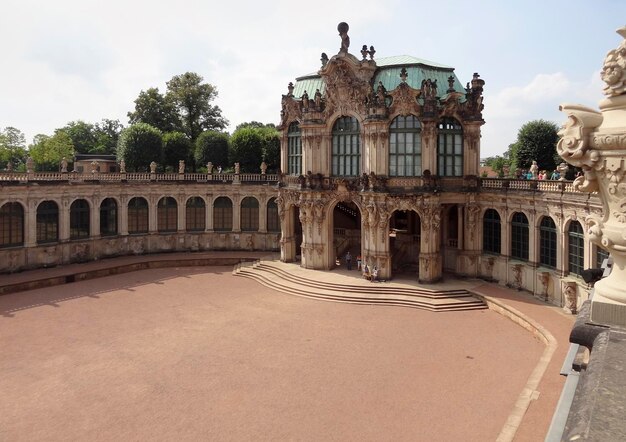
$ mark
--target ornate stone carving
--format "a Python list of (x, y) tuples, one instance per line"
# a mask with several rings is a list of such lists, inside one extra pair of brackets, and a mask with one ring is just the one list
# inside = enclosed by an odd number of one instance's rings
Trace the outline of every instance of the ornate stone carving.
[(467, 223), (470, 234), (470, 239), (473, 243), (475, 236), (476, 227), (477, 225), (478, 215), (480, 212), (480, 207), (475, 204), (471, 204), (466, 207), (467, 219)]
[(410, 114), (419, 114), (420, 112), (419, 106), (416, 98), (420, 95), (420, 91), (412, 88), (407, 83), (401, 82), (398, 87), (391, 92), (392, 102), (390, 109), (391, 114), (409, 115)]
[(577, 314), (577, 286), (576, 282), (570, 281), (566, 281), (563, 285), (563, 291), (565, 299), (565, 307), (570, 310), (572, 314)]
[(601, 78), (607, 84), (603, 89), (604, 94), (610, 97), (614, 97), (626, 93), (626, 27), (623, 27), (616, 32), (624, 38), (624, 39), (617, 49), (609, 51), (605, 59), (601, 73)]
[[(583, 106), (566, 104), (561, 106), (561, 110), (567, 113), (568, 119), (558, 134), (562, 137), (557, 146), (558, 153), (569, 163), (582, 168), (585, 176), (577, 178), (574, 183), (575, 190), (587, 192), (598, 191), (603, 205), (603, 216), (592, 214), (587, 216), (586, 227), (589, 239), (609, 251), (614, 261), (613, 269), (610, 275), (596, 283), (591, 313), (591, 320), (607, 323), (619, 322), (621, 326), (626, 326), (622, 321), (625, 315), (616, 311), (626, 309), (626, 292), (623, 287), (626, 282), (626, 230), (624, 224), (626, 220), (626, 183), (624, 183), (626, 146), (626, 26), (618, 31), (624, 39), (616, 50), (610, 51), (606, 57), (601, 75), (606, 84), (603, 92), (609, 97), (600, 102), (600, 112)], [(576, 287), (574, 283), (564, 286), (568, 308), (575, 312), (575, 299)]]
[(513, 278), (515, 287), (519, 290), (522, 289), (523, 285), (523, 272), (524, 266), (520, 264), (516, 264), (511, 267), (513, 274)]

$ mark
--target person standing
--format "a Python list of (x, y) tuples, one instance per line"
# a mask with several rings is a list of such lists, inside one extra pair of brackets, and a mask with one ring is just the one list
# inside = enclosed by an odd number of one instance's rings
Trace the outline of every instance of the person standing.
[(350, 253), (350, 251), (348, 251), (345, 257), (346, 264), (347, 268), (347, 270), (351, 270), (352, 262), (352, 257)]

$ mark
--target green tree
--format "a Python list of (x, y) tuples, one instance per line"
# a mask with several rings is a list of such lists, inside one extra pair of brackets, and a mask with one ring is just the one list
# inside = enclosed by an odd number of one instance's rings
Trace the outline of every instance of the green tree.
[(497, 155), (493, 157), (489, 157), (484, 160), (484, 164), (489, 167), (497, 173), (499, 178), (505, 177), (505, 168), (510, 166), (510, 161), (506, 158), (502, 156)]
[(215, 167), (220, 166), (226, 167), (228, 165), (229, 143), (229, 134), (215, 131), (203, 131), (198, 137), (195, 144), (195, 150), (194, 154), (196, 167), (205, 166), (208, 162), (212, 162)]
[(29, 154), (33, 159), (38, 170), (45, 171), (58, 171), (63, 158), (66, 158), (68, 162), (72, 163), (75, 151), (72, 140), (66, 132), (62, 131), (57, 131), (53, 136), (49, 136), (40, 134), (35, 136), (33, 144), (29, 146)]
[(528, 169), (534, 159), (538, 165), (541, 170), (553, 170), (556, 166), (555, 160), (556, 150), (556, 145), (558, 141), (558, 127), (555, 123), (543, 120), (534, 120), (523, 125), (519, 130), (517, 140), (511, 150), (511, 158), (514, 162), (516, 167)]
[(63, 127), (55, 130), (55, 134), (63, 132), (69, 136), (76, 152), (85, 154), (90, 153), (96, 143), (97, 139), (95, 133), (95, 127), (93, 124), (87, 123), (81, 120), (73, 121), (68, 123)]
[(150, 88), (145, 91), (142, 90), (135, 101), (135, 111), (127, 113), (130, 124), (145, 123), (150, 125), (164, 132), (178, 131), (182, 130), (182, 126), (176, 105), (171, 100), (159, 92), (158, 88)]
[(258, 173), (260, 164), (263, 160), (263, 146), (264, 140), (263, 135), (259, 129), (249, 128), (244, 128), (234, 132), (231, 138), (229, 157), (229, 161), (231, 165), (237, 162), (240, 163), (241, 172), (254, 173)]
[(274, 125), (267, 125), (263, 128), (256, 129), (261, 132), (263, 141), (262, 148), (262, 158), (268, 167), (268, 171), (274, 172), (278, 170), (280, 165), (280, 134)]
[(193, 146), (191, 142), (185, 134), (180, 132), (170, 132), (163, 135), (163, 166), (174, 171), (178, 171), (178, 165), (180, 160), (184, 160), (188, 168), (195, 170), (194, 163)]
[(204, 79), (199, 74), (188, 72), (184, 74), (175, 76), (171, 80), (167, 82), (167, 92), (165, 98), (176, 107), (182, 123), (183, 130), (194, 143), (200, 134), (206, 130), (217, 130), (225, 128), (228, 122), (221, 114), (221, 109), (217, 106), (210, 104), (218, 95), (217, 89), (212, 85), (207, 83), (203, 83)]
[(6, 127), (0, 131), (0, 168), (5, 168), (10, 161), (13, 166), (14, 170), (18, 170), (19, 166), (25, 163), (26, 155), (26, 145), (25, 136), (19, 129), (12, 127)]
[(128, 171), (147, 171), (152, 161), (160, 163), (163, 156), (163, 139), (161, 131), (145, 123), (137, 123), (123, 130), (120, 136), (117, 148), (117, 156), (119, 160), (124, 160)]
[(115, 154), (120, 135), (124, 127), (119, 120), (102, 119), (100, 123), (95, 123), (95, 132), (96, 142), (94, 146), (89, 153)]

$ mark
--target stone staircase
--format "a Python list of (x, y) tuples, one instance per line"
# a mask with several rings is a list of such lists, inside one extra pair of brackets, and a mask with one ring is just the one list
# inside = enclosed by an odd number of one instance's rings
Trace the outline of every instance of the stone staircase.
[[(282, 292), (298, 296), (331, 301), (364, 304), (373, 304), (410, 307), (433, 311), (452, 311), (486, 309), (486, 304), (463, 289), (453, 290), (432, 290), (415, 286), (408, 286), (391, 282), (379, 283), (372, 283), (356, 278), (336, 274), (329, 278), (316, 278), (312, 271), (301, 269), (293, 264), (287, 264), (277, 261), (256, 261), (237, 264), (232, 271), (234, 275), (253, 279), (266, 286)], [(328, 273), (320, 272), (320, 274), (328, 275)]]

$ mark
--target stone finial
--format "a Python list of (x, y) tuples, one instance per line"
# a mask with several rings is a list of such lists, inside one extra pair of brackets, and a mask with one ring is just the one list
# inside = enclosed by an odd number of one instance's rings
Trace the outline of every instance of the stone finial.
[(482, 78), (481, 80), (479, 73), (474, 73), (471, 82), (471, 87), (472, 91), (478, 93), (482, 93), (485, 82)]
[(185, 172), (185, 161), (183, 160), (179, 160), (179, 174), (184, 174)]
[(617, 30), (617, 33), (624, 38), (618, 48), (608, 52), (605, 58), (601, 74), (601, 78), (607, 84), (603, 89), (603, 93), (610, 97), (621, 95), (626, 93), (626, 26)]
[(156, 174), (157, 163), (153, 161), (152, 161), (149, 166), (150, 168), (150, 173), (154, 174), (155, 172)]
[(240, 174), (240, 163), (238, 162), (237, 161), (234, 165), (235, 174)]
[(337, 29), (341, 38), (341, 46), (339, 52), (341, 54), (347, 54), (349, 47), (350, 43), (350, 39), (348, 35), (349, 26), (346, 22), (342, 22), (338, 24)]
[(265, 175), (267, 170), (267, 164), (263, 161), (260, 166), (262, 176), (263, 175)]
[(213, 167), (213, 163), (212, 162), (208, 162), (207, 165), (207, 172), (209, 175), (212, 174)]
[(376, 51), (374, 47), (375, 46), (370, 46), (369, 51), (370, 60), (373, 60), (375, 55)]
[(364, 62), (367, 58), (368, 52), (367, 45), (363, 45), (361, 51), (362, 59)]
[(406, 82), (408, 76), (406, 68), (403, 67), (401, 70), (400, 77), (402, 82)]
[(287, 95), (291, 97), (293, 94), (294, 86), (292, 82), (289, 82), (288, 87), (288, 93)]
[(120, 164), (120, 173), (126, 173), (126, 168), (125, 161), (122, 159), (119, 164)]
[(26, 161), (26, 165), (27, 173), (33, 173), (34, 171), (34, 162), (33, 158), (29, 156)]
[(321, 56), (320, 60), (323, 68), (324, 67), (325, 67), (329, 60), (329, 59), (326, 53), (322, 53)]

